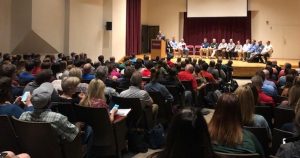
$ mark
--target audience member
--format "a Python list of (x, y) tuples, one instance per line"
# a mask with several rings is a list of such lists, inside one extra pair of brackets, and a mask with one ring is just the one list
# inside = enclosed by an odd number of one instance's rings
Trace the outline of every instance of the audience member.
[(31, 82), (36, 78), (32, 75), (32, 71), (34, 67), (34, 63), (32, 62), (27, 61), (25, 64), (25, 71), (20, 73), (18, 76), (19, 77), (19, 81), (20, 85), (25, 85), (30, 82)]
[(92, 74), (92, 65), (88, 63), (84, 65), (83, 70), (82, 79), (85, 80), (91, 80), (95, 78), (95, 76), (96, 75)]
[(242, 120), (241, 109), (238, 101), (238, 97), (236, 95), (228, 93), (224, 93), (218, 100), (214, 114), (208, 126), (208, 127), (212, 142), (214, 151), (230, 153), (257, 153), (264, 156), (264, 153), (262, 148), (255, 136), (250, 132), (242, 128)]
[(275, 106), (275, 103), (272, 97), (269, 96), (262, 91), (263, 82), (263, 78), (262, 80), (261, 76), (256, 75), (252, 77), (251, 80), (252, 83), (256, 88), (258, 92), (259, 96), (259, 100), (258, 102), (263, 105), (267, 105), (265, 104)]

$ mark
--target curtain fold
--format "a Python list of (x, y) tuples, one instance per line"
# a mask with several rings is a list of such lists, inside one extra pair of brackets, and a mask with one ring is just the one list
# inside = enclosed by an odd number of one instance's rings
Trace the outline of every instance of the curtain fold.
[(140, 49), (141, 45), (141, 0), (127, 0), (126, 21), (126, 55), (135, 55), (137, 54), (142, 50)]
[(244, 43), (247, 38), (251, 39), (251, 12), (248, 12), (248, 16), (246, 17), (225, 17), (203, 18), (189, 18), (187, 17), (187, 13), (184, 14), (184, 39), (187, 44), (196, 45), (201, 45), (203, 38), (207, 38), (209, 43), (210, 41), (211, 43), (212, 38), (216, 38), (218, 43), (220, 43), (221, 39), (225, 38), (227, 42), (230, 38), (234, 39), (235, 42), (239, 40), (243, 43)]

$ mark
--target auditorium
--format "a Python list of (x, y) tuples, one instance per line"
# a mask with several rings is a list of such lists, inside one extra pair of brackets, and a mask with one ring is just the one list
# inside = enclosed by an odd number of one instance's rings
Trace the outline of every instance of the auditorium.
[(296, 158), (300, 156), (300, 41), (300, 0), (102, 0), (0, 0), (0, 158)]

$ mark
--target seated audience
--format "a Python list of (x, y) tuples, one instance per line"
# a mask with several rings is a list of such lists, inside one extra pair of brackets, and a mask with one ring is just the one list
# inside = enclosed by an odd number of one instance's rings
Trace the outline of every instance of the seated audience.
[(238, 98), (240, 106), (241, 106), (242, 123), (244, 126), (257, 127), (262, 127), (267, 129), (269, 140), (271, 140), (272, 136), (270, 128), (268, 124), (268, 123), (263, 116), (256, 114), (254, 114), (256, 104), (254, 96), (250, 86), (248, 85), (245, 85), (238, 87), (235, 92)]
[(151, 81), (147, 84), (144, 86), (144, 89), (148, 92), (159, 92), (165, 99), (165, 101), (172, 102), (174, 101), (174, 99), (172, 95), (165, 86), (159, 83), (158, 81), (159, 73), (161, 72), (154, 69), (151, 69)]
[(153, 112), (156, 112), (158, 108), (158, 106), (154, 104), (154, 107), (153, 105), (153, 101), (151, 97), (150, 96), (147, 91), (141, 89), (142, 83), (142, 77), (140, 73), (136, 71), (135, 71), (131, 77), (130, 81), (131, 85), (128, 89), (120, 93), (120, 97), (129, 98), (139, 98), (141, 102), (142, 106), (142, 108), (151, 107)]
[(106, 66), (99, 66), (96, 70), (95, 75), (96, 79), (98, 79), (102, 80), (105, 84), (105, 86), (106, 86), (104, 91), (106, 96), (107, 94), (111, 100), (112, 95), (113, 96), (117, 96), (119, 95), (114, 88), (110, 87), (110, 84), (107, 82), (111, 80), (108, 80), (108, 70)]
[(19, 82), (21, 85), (25, 85), (30, 82), (31, 82), (36, 78), (32, 75), (32, 71), (34, 67), (34, 66), (33, 62), (31, 62), (27, 61), (25, 64), (25, 71), (21, 72), (18, 77), (19, 77)]
[(125, 69), (124, 74), (122, 77), (117, 80), (118, 84), (118, 87), (124, 89), (128, 89), (130, 85), (130, 79), (132, 75), (135, 70), (135, 69), (129, 66), (128, 65)]
[(111, 122), (112, 121), (114, 121), (114, 117), (117, 111), (116, 109), (112, 109), (112, 111), (109, 111), (109, 107), (106, 102), (105, 93), (104, 94), (105, 84), (99, 79), (93, 79), (89, 84), (88, 88), (87, 95), (83, 97), (79, 104), (82, 106), (96, 108), (105, 108), (109, 114)]
[(296, 111), (296, 116), (294, 121), (294, 125), (296, 130), (296, 140), (291, 142), (285, 143), (287, 144), (282, 144), (278, 150), (276, 154), (277, 157), (282, 158), (295, 158), (299, 157), (300, 153), (300, 120), (300, 111), (298, 108)]
[[(21, 114), (25, 111), (32, 111), (33, 109), (30, 99), (30, 95), (29, 98), (28, 96), (25, 102), (23, 102), (21, 101), (21, 97), (17, 97), (14, 103), (10, 103), (13, 99), (11, 88), (11, 79), (7, 77), (1, 77), (0, 80), (0, 115), (4, 115), (13, 116), (17, 118), (19, 118)], [(24, 108), (23, 108), (20, 106), (24, 106)]]
[(73, 104), (78, 104), (80, 98), (77, 96), (73, 96), (76, 92), (76, 90), (80, 82), (80, 79), (77, 77), (67, 77), (63, 79), (62, 80), (61, 82), (62, 94), (57, 97), (53, 98), (51, 98), (52, 102), (69, 102)]
[(151, 71), (150, 71), (153, 67), (154, 65), (152, 61), (148, 61), (145, 65), (146, 68), (141, 71), (142, 77), (146, 77), (144, 78), (148, 77), (147, 78), (151, 76)]
[(74, 140), (79, 132), (79, 129), (74, 125), (68, 121), (67, 117), (62, 115), (58, 113), (52, 112), (48, 109), (51, 103), (51, 96), (54, 90), (52, 84), (47, 82), (42, 84), (32, 92), (31, 101), (33, 105), (34, 109), (32, 112), (25, 112), (20, 116), (19, 120), (38, 122), (49, 122), (60, 137), (64, 140), (64, 139), (71, 142)]
[(266, 105), (266, 104), (270, 105), (275, 106), (275, 103), (272, 97), (268, 96), (265, 92), (262, 91), (263, 82), (263, 78), (262, 80), (261, 76), (256, 75), (251, 78), (251, 83), (252, 81), (253, 86), (255, 86), (258, 92), (259, 96), (259, 100), (258, 102), (262, 105)]
[(147, 158), (190, 158), (194, 157), (205, 158), (214, 158), (215, 156), (211, 146), (210, 137), (208, 131), (207, 125), (202, 115), (201, 111), (189, 108), (184, 108), (174, 116), (168, 130), (166, 141), (166, 144), (162, 151), (155, 153)]
[(202, 69), (200, 73), (201, 73), (201, 77), (202, 75), (206, 80), (207, 82), (211, 83), (216, 84), (217, 82), (214, 77), (211, 73), (207, 71), (209, 66), (208, 65), (207, 63), (203, 63), (202, 65)]
[(242, 128), (242, 120), (241, 109), (238, 100), (238, 98), (235, 94), (225, 93), (218, 99), (215, 111), (213, 117), (209, 123), (208, 127), (212, 142), (213, 146), (213, 150), (218, 152), (235, 153), (258, 153), (264, 157), (264, 153), (262, 148), (255, 136), (250, 132)]
[(117, 70), (117, 65), (115, 63), (111, 63), (107, 65), (108, 69), (108, 72), (109, 76), (108, 74), (109, 79), (113, 80), (114, 81), (115, 81), (119, 78), (121, 77), (121, 72), (120, 74), (118, 68)]
[(182, 71), (177, 74), (179, 75), (177, 75), (179, 80), (182, 81), (191, 81), (193, 90), (196, 92), (197, 90), (197, 82), (194, 76), (193, 77), (194, 68), (191, 64), (187, 64), (185, 67), (185, 71)]
[(96, 75), (92, 74), (92, 65), (88, 63), (84, 65), (83, 70), (82, 79), (85, 80), (91, 80), (95, 78), (95, 76)]
[(300, 85), (293, 85), (290, 89), (288, 95), (288, 99), (287, 101), (283, 101), (280, 105), (280, 107), (291, 109), (295, 109), (298, 99), (299, 101), (300, 95)]

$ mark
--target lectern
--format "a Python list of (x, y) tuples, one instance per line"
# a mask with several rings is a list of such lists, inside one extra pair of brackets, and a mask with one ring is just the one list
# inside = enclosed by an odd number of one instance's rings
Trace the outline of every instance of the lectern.
[(161, 58), (166, 58), (166, 42), (163, 40), (152, 39), (151, 42), (151, 58), (154, 59), (158, 56)]

